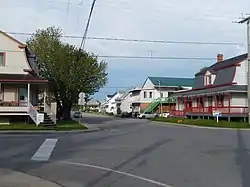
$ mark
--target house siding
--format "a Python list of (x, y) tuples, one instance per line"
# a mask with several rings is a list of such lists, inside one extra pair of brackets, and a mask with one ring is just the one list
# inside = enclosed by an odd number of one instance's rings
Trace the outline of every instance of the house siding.
[(231, 102), (231, 106), (239, 106), (246, 107), (248, 106), (247, 93), (232, 93), (231, 98), (232, 96)]
[(25, 51), (25, 49), (21, 49), (17, 46), (19, 46), (19, 44), (2, 34), (0, 32), (0, 52), (4, 52), (5, 54), (5, 65), (4, 67), (0, 67), (0, 72), (3, 74), (28, 74), (22, 70), (26, 69), (30, 69), (27, 59)]
[(239, 64), (241, 65), (236, 67), (236, 71), (235, 76), (233, 82), (237, 83), (239, 85), (247, 85), (247, 75), (246, 77), (247, 71), (247, 61), (244, 61)]
[(132, 103), (130, 94), (127, 94), (123, 99), (121, 102), (121, 111), (124, 112), (132, 112), (132, 108), (131, 107)]

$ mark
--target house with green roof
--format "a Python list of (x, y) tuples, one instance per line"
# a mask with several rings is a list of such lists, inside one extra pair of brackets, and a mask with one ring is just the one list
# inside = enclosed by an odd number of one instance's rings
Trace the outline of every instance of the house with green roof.
[[(153, 112), (157, 110), (158, 110), (160, 102), (159, 98), (168, 98), (169, 97), (173, 94), (181, 90), (187, 90), (192, 89), (192, 88), (194, 84), (194, 79), (192, 78), (185, 78), (165, 77), (147, 77), (141, 89), (140, 96), (140, 113), (147, 111)], [(166, 109), (167, 111), (167, 107), (165, 107)]]

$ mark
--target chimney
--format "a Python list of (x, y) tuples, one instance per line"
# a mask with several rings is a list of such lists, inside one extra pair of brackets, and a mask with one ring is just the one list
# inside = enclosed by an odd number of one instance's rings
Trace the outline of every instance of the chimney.
[(217, 62), (222, 62), (223, 60), (223, 54), (218, 54), (217, 57)]

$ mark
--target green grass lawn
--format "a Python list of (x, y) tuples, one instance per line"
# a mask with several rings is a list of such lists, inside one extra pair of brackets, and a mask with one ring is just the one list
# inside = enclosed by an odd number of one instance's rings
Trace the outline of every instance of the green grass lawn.
[(223, 120), (219, 120), (219, 123), (216, 122), (216, 120), (211, 120), (195, 119), (177, 118), (159, 118), (152, 119), (152, 121), (157, 121), (161, 122), (172, 123), (188, 125), (194, 125), (198, 126), (213, 127), (230, 128), (250, 128), (250, 125), (244, 122), (230, 122)]
[(62, 131), (79, 130), (83, 130), (88, 128), (84, 126), (75, 121), (71, 120), (67, 120), (69, 121), (61, 121), (55, 126), (42, 126), (44, 125), (37, 126), (34, 124), (16, 124), (4, 125), (0, 125), (0, 131), (7, 130), (42, 130), (51, 130)]

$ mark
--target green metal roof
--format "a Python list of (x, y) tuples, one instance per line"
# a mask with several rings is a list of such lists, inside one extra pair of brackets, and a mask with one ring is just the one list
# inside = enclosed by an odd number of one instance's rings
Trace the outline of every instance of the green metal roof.
[(162, 86), (184, 86), (193, 87), (194, 85), (194, 78), (181, 78), (165, 77), (148, 77), (151, 82), (156, 86), (158, 86), (159, 85), (159, 81), (160, 81), (160, 85)]

